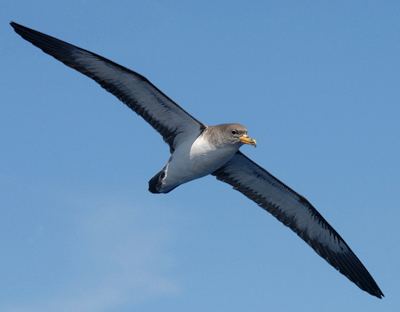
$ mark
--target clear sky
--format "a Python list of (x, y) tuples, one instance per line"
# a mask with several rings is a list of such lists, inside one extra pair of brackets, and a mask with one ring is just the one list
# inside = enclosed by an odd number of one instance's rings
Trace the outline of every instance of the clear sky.
[[(251, 1), (31, 1), (2, 0), (0, 4), (0, 49), (1, 63), (0, 86), (0, 208), (0, 312), (105, 311), (400, 311), (400, 275), (399, 195), (400, 177), (400, 1)], [(147, 182), (164, 164), (168, 157), (168, 148), (154, 130), (115, 98), (89, 79), (56, 61), (16, 35), (8, 24), (12, 20), (52, 35), (102, 55), (143, 74), (197, 118), (207, 124), (241, 121), (258, 141), (257, 149), (245, 146), (241, 150), (310, 200), (344, 238), (372, 274), (386, 296), (380, 300), (362, 291), (330, 266), (292, 232), (244, 196), (210, 176), (180, 187), (168, 195), (153, 195), (147, 191)]]

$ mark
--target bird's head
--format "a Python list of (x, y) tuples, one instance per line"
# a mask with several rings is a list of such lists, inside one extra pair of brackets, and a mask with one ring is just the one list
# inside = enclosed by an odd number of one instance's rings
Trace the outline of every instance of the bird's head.
[(248, 136), (248, 132), (246, 127), (240, 124), (234, 123), (232, 124), (226, 124), (218, 126), (222, 129), (222, 130), (224, 134), (223, 136), (226, 142), (226, 143), (233, 144), (237, 144), (240, 146), (244, 144), (248, 144), (251, 145), (256, 146), (256, 140)]

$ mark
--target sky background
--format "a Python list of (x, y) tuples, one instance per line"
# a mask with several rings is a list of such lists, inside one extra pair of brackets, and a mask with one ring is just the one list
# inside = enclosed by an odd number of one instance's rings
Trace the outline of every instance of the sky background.
[[(0, 5), (0, 49), (1, 63), (0, 86), (0, 310), (5, 312), (112, 311), (400, 311), (399, 165), (400, 153), (400, 3), (396, 1), (170, 1), (28, 1), (1, 0)], [(380, 300), (362, 291), (330, 266), (292, 232), (244, 196), (212, 177), (207, 177), (180, 187), (167, 195), (153, 195), (147, 191), (147, 182), (168, 160), (168, 148), (154, 130), (115, 98), (89, 79), (56, 61), (16, 35), (8, 24), (12, 20), (95, 52), (141, 73), (197, 118), (207, 124), (241, 121), (258, 141), (257, 149), (245, 146), (241, 150), (300, 193), (307, 197), (344, 238), (372, 274), (386, 296)]]

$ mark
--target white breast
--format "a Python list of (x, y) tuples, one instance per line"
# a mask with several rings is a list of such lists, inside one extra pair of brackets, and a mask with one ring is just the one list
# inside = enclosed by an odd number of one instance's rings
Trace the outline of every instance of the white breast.
[(179, 145), (172, 155), (166, 167), (166, 175), (163, 184), (163, 188), (167, 189), (200, 177), (210, 174), (219, 168), (229, 160), (238, 151), (238, 146), (229, 144), (224, 146), (217, 147), (212, 144), (202, 135), (194, 140), (188, 140)]

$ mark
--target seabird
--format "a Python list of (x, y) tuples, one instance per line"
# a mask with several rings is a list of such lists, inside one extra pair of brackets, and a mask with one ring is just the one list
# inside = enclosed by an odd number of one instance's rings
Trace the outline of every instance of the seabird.
[(15, 23), (9, 23), (19, 35), (48, 54), (70, 67), (91, 78), (119, 99), (157, 130), (169, 146), (171, 154), (167, 164), (149, 182), (149, 191), (153, 193), (167, 193), (184, 183), (211, 174), (219, 180), (225, 182), (269, 212), (285, 225), (290, 228), (330, 264), (363, 290), (381, 299), (384, 295), (368, 271), (343, 239), (312, 205), (308, 200), (287, 186), (238, 150), (243, 144), (256, 145), (256, 141), (248, 136), (246, 128), (240, 124), (223, 124), (215, 126), (207, 126), (193, 117), (162, 92), (145, 77), (135, 72), (96, 54), (50, 36)]

